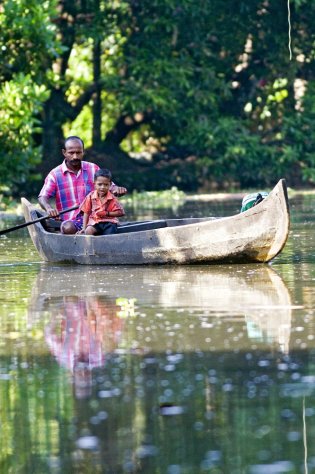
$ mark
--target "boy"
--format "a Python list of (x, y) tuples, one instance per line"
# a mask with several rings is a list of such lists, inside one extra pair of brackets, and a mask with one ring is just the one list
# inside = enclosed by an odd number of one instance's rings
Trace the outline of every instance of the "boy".
[(117, 229), (118, 217), (122, 216), (125, 214), (122, 206), (110, 191), (110, 189), (112, 182), (112, 176), (110, 171), (106, 169), (99, 169), (94, 176), (94, 190), (87, 195), (80, 207), (80, 211), (84, 212), (83, 221), (83, 229), (78, 233), (83, 233), (87, 235), (107, 235), (117, 233)]

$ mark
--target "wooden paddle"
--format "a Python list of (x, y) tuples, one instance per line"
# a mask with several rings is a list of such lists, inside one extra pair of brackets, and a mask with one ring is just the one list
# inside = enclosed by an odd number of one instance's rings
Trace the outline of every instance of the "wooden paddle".
[[(0, 231), (0, 235), (1, 235), (17, 230), (38, 222), (41, 222), (49, 218), (51, 218), (51, 216), (47, 215), (36, 219), (32, 221), (26, 222), (22, 224), (6, 229)], [(65, 209), (59, 212), (57, 218), (58, 216), (76, 209), (80, 206), (78, 205), (77, 205), (70, 208)]]

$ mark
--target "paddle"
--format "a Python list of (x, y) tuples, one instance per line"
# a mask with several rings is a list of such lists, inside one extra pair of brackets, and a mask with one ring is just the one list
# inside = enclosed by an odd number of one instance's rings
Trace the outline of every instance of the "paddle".
[[(32, 221), (26, 222), (22, 224), (6, 229), (0, 231), (0, 235), (1, 235), (20, 229), (35, 223), (43, 221), (46, 219), (51, 218), (51, 216), (47, 215), (42, 217), (41, 217)], [(58, 216), (76, 209), (80, 206), (78, 205), (77, 205), (70, 208), (65, 209), (59, 212), (57, 218)]]

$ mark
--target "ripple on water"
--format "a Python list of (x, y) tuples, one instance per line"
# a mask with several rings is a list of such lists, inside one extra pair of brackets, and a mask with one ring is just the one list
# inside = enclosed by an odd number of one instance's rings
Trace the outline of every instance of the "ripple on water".
[(90, 450), (96, 450), (99, 446), (99, 438), (95, 436), (82, 436), (84, 437), (80, 437), (76, 442), (76, 444), (79, 449)]
[(268, 464), (261, 464), (253, 465), (249, 467), (249, 473), (252, 474), (281, 474), (294, 472), (295, 467), (293, 463), (289, 461), (279, 461), (274, 463)]

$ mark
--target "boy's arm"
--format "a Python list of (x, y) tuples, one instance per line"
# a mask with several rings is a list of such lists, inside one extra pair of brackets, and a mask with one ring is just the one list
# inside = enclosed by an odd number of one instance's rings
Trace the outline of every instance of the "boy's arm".
[(88, 223), (89, 217), (91, 213), (92, 208), (91, 203), (91, 198), (90, 200), (91, 194), (88, 194), (80, 206), (80, 211), (83, 212), (83, 221), (82, 230), (78, 232), (80, 233), (84, 233)]
[(120, 217), (125, 215), (125, 214), (123, 209), (119, 210), (108, 211), (107, 216), (108, 217)]
[(88, 223), (89, 215), (87, 212), (84, 212), (83, 221), (83, 226), (82, 228), (83, 232), (84, 232), (86, 228)]
[(78, 234), (84, 234), (87, 226), (89, 217), (89, 213), (85, 212), (84, 212), (83, 217), (83, 221), (82, 228), (81, 230), (76, 233)]
[(108, 211), (108, 217), (120, 217), (125, 215), (125, 213), (123, 207), (117, 199), (114, 199), (113, 205), (109, 206), (111, 207), (111, 210)]

